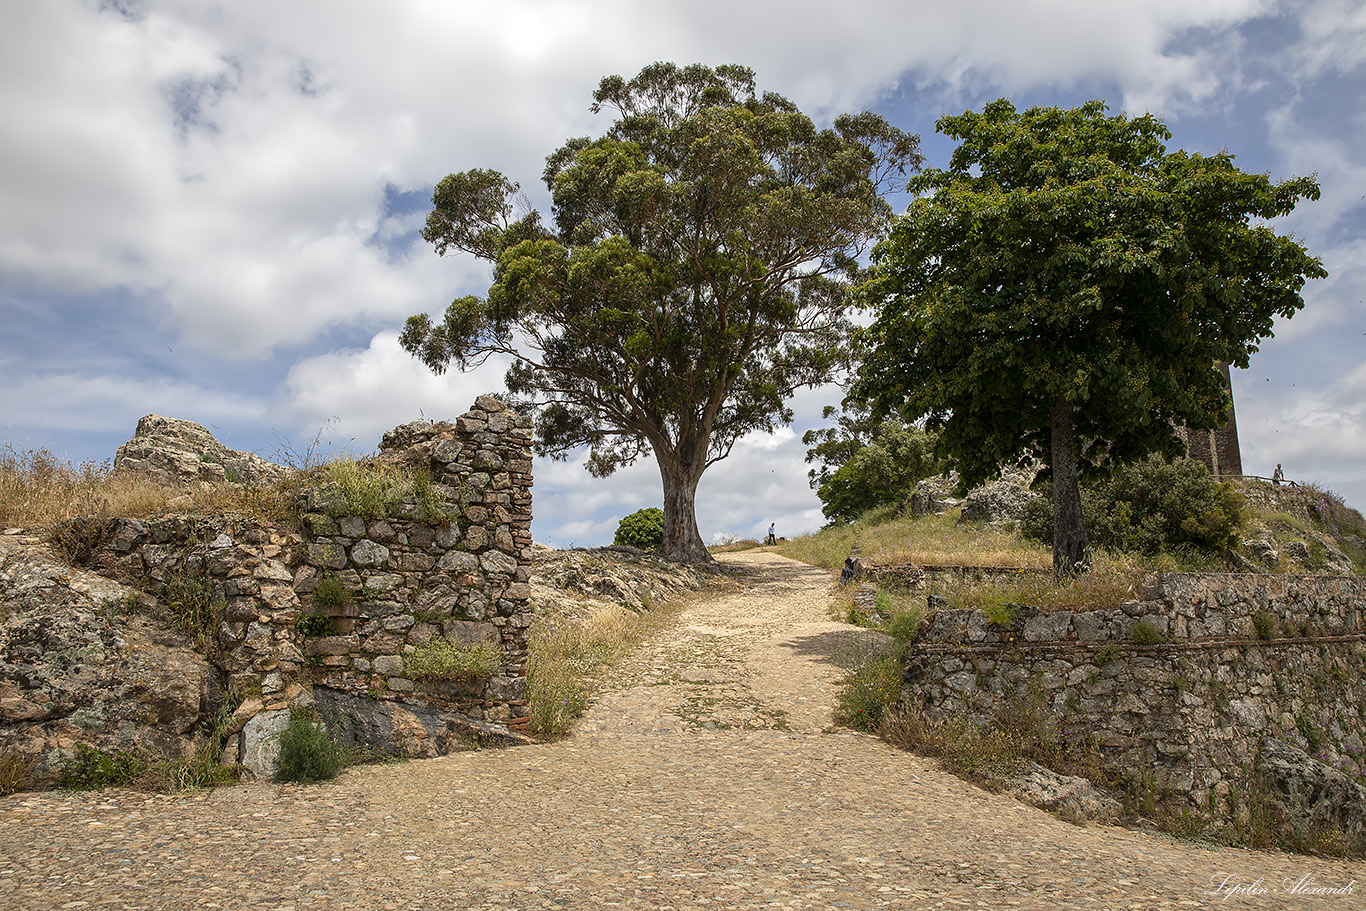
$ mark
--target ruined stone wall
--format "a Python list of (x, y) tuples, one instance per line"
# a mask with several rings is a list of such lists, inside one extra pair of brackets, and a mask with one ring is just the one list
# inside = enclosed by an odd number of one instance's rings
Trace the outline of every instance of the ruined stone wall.
[[(104, 561), (117, 575), (140, 583), (167, 604), (187, 582), (210, 587), (215, 623), (214, 659), (238, 692), (252, 694), (239, 713), (241, 732), (230, 744), (228, 759), (240, 758), (248, 768), (269, 767), (272, 736), (286, 722), (288, 705), (313, 699), (347, 739), (402, 756), (429, 756), (448, 752), (476, 739), (514, 738), (526, 729), (526, 655), (531, 612), (526, 551), (531, 544), (531, 419), (515, 414), (497, 399), (485, 396), (455, 422), (405, 424), (384, 435), (376, 468), (393, 467), (418, 480), (405, 497), (353, 515), (355, 498), (336, 484), (301, 483), (299, 504), (305, 532), (230, 516), (207, 518), (170, 516), (148, 521), (117, 519)], [(443, 639), (460, 646), (488, 645), (500, 652), (500, 667), (489, 677), (419, 680), (407, 666), (412, 653)]]
[(932, 719), (962, 712), (986, 718), (1034, 710), (1045, 712), (1067, 738), (1095, 737), (1114, 771), (1187, 803), (1198, 814), (1235, 801), (1265, 736), (1296, 745), (1360, 782), (1366, 774), (1363, 740), (1366, 732), (1366, 582), (1352, 577), (1174, 573), (1154, 577), (1144, 599), (1106, 610), (1044, 613), (1025, 608), (1007, 625), (993, 624), (981, 611), (941, 610), (930, 617), (907, 659), (904, 698), (922, 702)]

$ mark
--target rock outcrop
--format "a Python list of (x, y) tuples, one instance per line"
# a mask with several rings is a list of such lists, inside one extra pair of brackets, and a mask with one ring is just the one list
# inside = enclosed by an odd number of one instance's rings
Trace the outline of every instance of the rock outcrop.
[(15, 535), (0, 536), (0, 752), (17, 753), (28, 761), (30, 777), (39, 780), (55, 776), (78, 744), (108, 752), (137, 750), (162, 755), (190, 755), (202, 720), (222, 698), (216, 670), (190, 647), (189, 641), (146, 614), (147, 596), (101, 576), (66, 566), (36, 539)]
[(1021, 519), (1027, 504), (1038, 496), (1018, 484), (1007, 481), (998, 481), (970, 491), (964, 501), (960, 521), (982, 521), (994, 523)]
[(1263, 739), (1257, 769), (1262, 781), (1280, 805), (1284, 817), (1293, 832), (1303, 837), (1339, 837), (1346, 846), (1366, 846), (1366, 788), (1339, 771), (1314, 758), (1302, 750), (1273, 738)]
[(134, 437), (118, 449), (113, 464), (114, 471), (142, 474), (179, 488), (189, 489), (200, 483), (256, 485), (277, 482), (289, 475), (292, 470), (268, 461), (252, 453), (229, 449), (222, 444), (203, 426), (195, 422), (149, 414), (139, 420)]

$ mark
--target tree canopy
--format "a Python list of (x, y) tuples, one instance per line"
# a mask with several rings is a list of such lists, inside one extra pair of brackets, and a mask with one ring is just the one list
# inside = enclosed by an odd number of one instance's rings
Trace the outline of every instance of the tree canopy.
[(941, 118), (936, 129), (960, 142), (946, 170), (927, 170), (909, 182), (917, 198), (874, 254), (873, 274), (861, 293), (878, 314), (867, 335), (870, 348), (851, 396), (941, 431), (938, 451), (958, 468), (965, 486), (982, 482), (1006, 466), (1039, 458), (1054, 482), (1054, 571), (1067, 574), (1086, 564), (1088, 542), (1080, 507), (1078, 476), (1100, 475), (1154, 451), (1171, 457), (1182, 453), (1176, 425), (1209, 430), (1226, 418), (1230, 400), (1219, 364), (1245, 367), (1278, 316), (1289, 318), (1304, 305), (1300, 293), (1306, 280), (1326, 275), (1318, 259), (1265, 222), (1320, 194), (1312, 177), (1273, 183), (1267, 175), (1243, 173), (1227, 151), (1207, 156), (1164, 148), (1171, 135), (1155, 116), (1108, 116), (1105, 104), (1095, 100), (1073, 109), (1033, 107), (1021, 113), (1003, 99), (977, 112)]
[(881, 196), (920, 164), (917, 140), (870, 113), (843, 115), (822, 130), (781, 95), (757, 92), (753, 72), (746, 67), (654, 64), (630, 79), (606, 76), (593, 96), (592, 111), (612, 110), (617, 117), (601, 139), (575, 138), (548, 156), (543, 178), (553, 200), (553, 228), (534, 211), (515, 216), (520, 186), (494, 170), (472, 170), (447, 176), (437, 187), (423, 236), (440, 252), (465, 251), (495, 264), (487, 297), (458, 297), (438, 323), (425, 314), (410, 317), (401, 338), (402, 346), (439, 374), (452, 363), (463, 369), (497, 352), (514, 358), (506, 379), (509, 392), (537, 408), (537, 451), (560, 458), (589, 446), (588, 469), (602, 477), (652, 451), (661, 471), (664, 493), (664, 555), (676, 560), (710, 560), (696, 525), (694, 500), (699, 478), (744, 435), (791, 421), (786, 399), (798, 387), (826, 382), (847, 358), (850, 326), (845, 317), (850, 280), (859, 274), (858, 257), (884, 232), (893, 214)]
[[(917, 482), (936, 473), (940, 469), (933, 452), (935, 443), (934, 435), (919, 428), (909, 426), (896, 417), (880, 420), (872, 418), (866, 406), (854, 405), (838, 417), (835, 427), (807, 430), (802, 439), (808, 447), (806, 461), (820, 463), (809, 471), (809, 479), (823, 505), (823, 515), (834, 522), (848, 522), (877, 507), (904, 503), (911, 498)], [(827, 407), (824, 412), (825, 419), (835, 416), (835, 408)]]

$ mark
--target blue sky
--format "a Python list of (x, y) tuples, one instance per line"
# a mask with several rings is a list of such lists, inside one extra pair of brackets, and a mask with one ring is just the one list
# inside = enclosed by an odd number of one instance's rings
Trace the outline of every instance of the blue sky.
[[(436, 378), (396, 347), (403, 319), (488, 287), (488, 265), (457, 256), (439, 257), (416, 236), (435, 183), (448, 172), (491, 166), (511, 176), (544, 209), (543, 158), (570, 136), (599, 134), (607, 123), (587, 110), (602, 75), (632, 75), (650, 61), (742, 63), (755, 69), (761, 88), (787, 95), (818, 121), (869, 107), (920, 136), (930, 164), (945, 166), (952, 145), (933, 132), (935, 120), (1007, 95), (1020, 107), (1104, 98), (1113, 110), (1160, 115), (1174, 135), (1169, 148), (1232, 152), (1241, 167), (1281, 179), (1317, 172), (1324, 195), (1280, 223), (1322, 258), (1331, 276), (1308, 287), (1305, 306), (1233, 379), (1245, 471), (1265, 475), (1280, 461), (1288, 477), (1328, 485), (1360, 509), (1366, 501), (1366, 8), (1360, 1), (1152, 0), (1141, 4), (1082, 0), (846, 0), (845, 4), (700, 0), (643, 4), (629, 0), (390, 0), (175, 2), (171, 0), (50, 0), (8, 4), (0, 44), (0, 390), (0, 439), (20, 448), (47, 446), (76, 461), (108, 459), (149, 411), (199, 421), (229, 445), (270, 456), (323, 434), (331, 447), (370, 452), (385, 429), (410, 419), (453, 417), (503, 382), (501, 365)], [(703, 478), (697, 501), (702, 536), (758, 535), (773, 521), (785, 535), (820, 527), (819, 503), (807, 486), (801, 433), (841, 396), (836, 388), (800, 392), (793, 428), (747, 439)], [(603, 481), (591, 478), (578, 462), (537, 464), (534, 537), (555, 545), (606, 543), (621, 515), (661, 501), (657, 469), (647, 460)]]

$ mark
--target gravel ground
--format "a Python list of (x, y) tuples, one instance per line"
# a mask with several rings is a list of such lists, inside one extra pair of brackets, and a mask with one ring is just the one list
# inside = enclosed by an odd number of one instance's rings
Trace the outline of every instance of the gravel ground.
[(182, 796), (131, 792), (19, 794), (0, 800), (0, 909), (227, 909), (852, 908), (1135, 908), (1366, 908), (1366, 864), (1203, 847), (1118, 828), (1075, 826), (1007, 797), (988, 793), (939, 770), (933, 761), (895, 750), (869, 737), (831, 727), (830, 714), (842, 667), (879, 645), (876, 636), (828, 620), (829, 574), (770, 554), (753, 552), (724, 558), (748, 575), (732, 592), (700, 598), (623, 666), (570, 738), (551, 744), (349, 769), (335, 782), (306, 786), (257, 783)]

